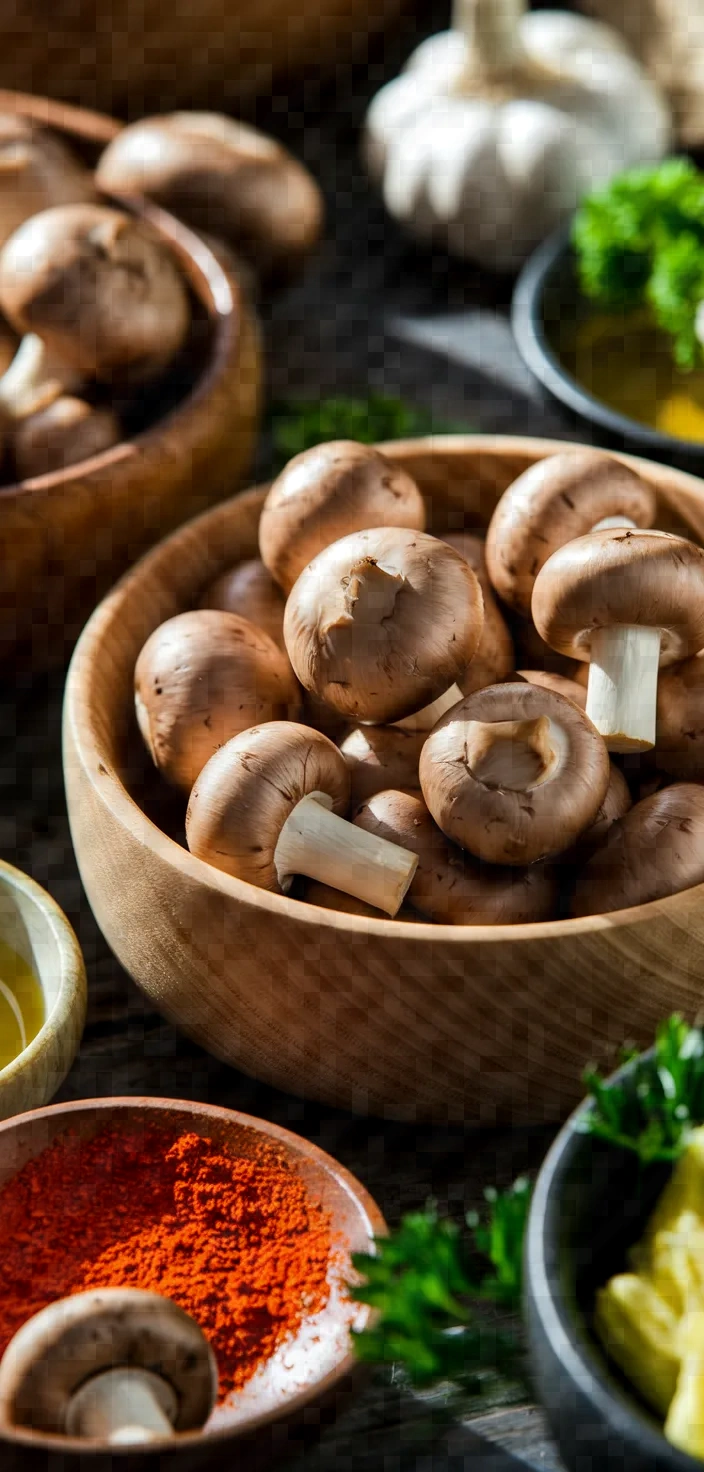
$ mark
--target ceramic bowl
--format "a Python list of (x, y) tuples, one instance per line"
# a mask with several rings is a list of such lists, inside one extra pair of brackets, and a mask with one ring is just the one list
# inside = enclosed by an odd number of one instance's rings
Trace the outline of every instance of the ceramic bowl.
[[(90, 619), (75, 653), (67, 681), (64, 717), (64, 765), (72, 835), (85, 888), (99, 924), (119, 959), (160, 1010), (215, 1055), (278, 1087), (352, 1109), (401, 1118), (430, 1118), (487, 1124), (561, 1119), (577, 1101), (584, 1056), (604, 1056), (626, 1036), (647, 1041), (661, 1016), (676, 1008), (692, 1016), (700, 1005), (704, 955), (704, 886), (623, 913), (509, 927), (457, 927), (351, 916), (256, 889), (203, 863), (184, 848), (184, 802), (171, 804), (166, 787), (157, 780), (138, 735), (133, 713), (133, 667), (145, 639), (161, 621), (196, 604), (201, 590), (221, 569), (257, 553), (257, 526), (265, 491), (258, 488), (220, 506), (167, 539), (126, 576)], [(563, 444), (529, 439), (471, 436), (411, 441), (385, 446), (385, 454), (411, 471), (427, 497), (431, 530), (485, 528), (499, 496), (519, 473)], [(704, 483), (683, 473), (633, 461), (659, 493), (658, 524), (704, 538)]]
[[(589, 1466), (603, 1472), (692, 1472), (701, 1464), (672, 1446), (664, 1437), (661, 1426), (607, 1358), (591, 1327), (595, 1292), (616, 1272), (624, 1271), (627, 1251), (640, 1237), (669, 1173), (668, 1166), (641, 1167), (633, 1154), (608, 1146), (579, 1130), (590, 1105), (585, 1102), (568, 1121), (547, 1156), (536, 1183), (527, 1230), (525, 1261), (525, 1302), (532, 1367), (536, 1386), (568, 1472), (582, 1472)], [(627, 1066), (618, 1076), (626, 1079), (630, 1071)]]
[(175, 1135), (186, 1131), (207, 1137), (234, 1154), (251, 1155), (261, 1137), (276, 1143), (293, 1169), (302, 1176), (311, 1196), (329, 1213), (335, 1250), (329, 1278), (331, 1290), (327, 1305), (269, 1360), (261, 1372), (214, 1411), (203, 1432), (180, 1434), (178, 1444), (155, 1442), (148, 1451), (131, 1452), (125, 1448), (95, 1452), (82, 1442), (0, 1426), (0, 1459), (4, 1472), (22, 1472), (39, 1466), (60, 1472), (187, 1472), (199, 1472), (205, 1468), (239, 1468), (249, 1472), (302, 1451), (344, 1404), (353, 1384), (356, 1362), (349, 1336), (350, 1327), (364, 1328), (371, 1311), (350, 1301), (344, 1291), (351, 1251), (372, 1251), (372, 1239), (386, 1231), (382, 1215), (360, 1183), (330, 1157), (308, 1141), (270, 1123), (211, 1105), (162, 1099), (119, 1098), (83, 1101), (35, 1111), (0, 1126), (0, 1187), (26, 1163), (68, 1130), (87, 1140), (110, 1125), (119, 1129), (158, 1128)]
[(560, 359), (555, 345), (561, 322), (574, 320), (578, 315), (591, 313), (593, 309), (581, 293), (577, 279), (576, 263), (568, 229), (561, 230), (542, 243), (523, 268), (514, 289), (511, 318), (515, 342), (526, 365), (551, 396), (561, 402), (582, 425), (591, 425), (596, 442), (617, 446), (694, 470), (704, 468), (704, 445), (664, 432), (617, 411), (583, 387)]
[[(121, 572), (165, 532), (237, 489), (253, 448), (259, 410), (260, 358), (255, 321), (233, 270), (199, 238), (167, 214), (145, 204), (140, 210), (174, 251), (184, 272), (192, 299), (193, 323), (187, 346), (164, 383), (146, 393), (132, 416), (129, 438), (99, 455), (55, 473), (0, 487), (0, 661), (11, 658), (39, 669), (65, 660), (87, 615)], [(0, 91), (0, 109), (32, 117), (56, 131), (91, 164), (120, 126), (107, 117), (20, 94)]]
[(39, 1031), (19, 1055), (0, 1072), (0, 1120), (48, 1103), (57, 1091), (70, 1068), (80, 1044), (86, 1014), (86, 976), (82, 954), (74, 933), (66, 917), (48, 893), (26, 875), (8, 864), (0, 862), (0, 938), (31, 967), (40, 985), (44, 1001), (45, 1020)]

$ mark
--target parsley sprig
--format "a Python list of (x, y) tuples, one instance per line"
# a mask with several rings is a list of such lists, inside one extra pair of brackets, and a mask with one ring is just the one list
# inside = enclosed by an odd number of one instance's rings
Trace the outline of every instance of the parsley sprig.
[(581, 1127), (587, 1132), (636, 1154), (643, 1163), (676, 1160), (686, 1146), (691, 1128), (704, 1122), (704, 1034), (700, 1028), (690, 1026), (676, 1013), (658, 1027), (653, 1052), (646, 1056), (627, 1050), (622, 1056), (622, 1062), (634, 1061), (634, 1070), (625, 1080), (609, 1084), (596, 1070), (588, 1069), (583, 1079), (594, 1102)]
[(341, 439), (351, 439), (367, 444), (435, 433), (445, 433), (461, 430), (468, 433), (467, 427), (438, 423), (429, 413), (398, 398), (376, 394), (364, 398), (342, 396), (312, 400), (290, 400), (274, 404), (269, 418), (275, 462), (280, 467), (295, 455), (326, 441)]

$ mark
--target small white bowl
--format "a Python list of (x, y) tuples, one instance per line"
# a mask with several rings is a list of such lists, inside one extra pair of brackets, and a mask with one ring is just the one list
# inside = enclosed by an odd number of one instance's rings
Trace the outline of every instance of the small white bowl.
[(71, 1067), (80, 1043), (85, 1021), (87, 994), (85, 967), (78, 941), (65, 915), (49, 894), (25, 874), (0, 860), (0, 938), (32, 968), (41, 988), (44, 1001), (45, 1020), (39, 1031), (23, 1051), (0, 1072), (0, 1120), (42, 1106), (53, 1098)]

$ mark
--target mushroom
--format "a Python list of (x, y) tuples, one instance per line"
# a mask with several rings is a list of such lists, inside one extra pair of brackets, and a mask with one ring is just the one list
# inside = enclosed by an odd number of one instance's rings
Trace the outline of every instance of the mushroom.
[(209, 584), (200, 600), (199, 607), (230, 612), (241, 615), (266, 632), (280, 647), (284, 648), (283, 625), (285, 601), (280, 590), (261, 560), (251, 559), (239, 563), (222, 574)]
[(349, 770), (351, 782), (351, 799), (353, 807), (379, 791), (390, 788), (421, 792), (418, 769), (421, 750), (427, 733), (407, 731), (398, 726), (377, 726), (367, 725), (355, 727), (339, 745)]
[(556, 673), (576, 680), (581, 667), (575, 660), (571, 660), (551, 649), (540, 637), (531, 619), (526, 619), (514, 613), (510, 620), (510, 627), (514, 645), (516, 666), (542, 670), (548, 673)]
[(668, 774), (683, 781), (704, 779), (704, 654), (700, 653), (678, 665), (661, 673), (658, 686), (656, 736), (656, 757), (659, 767)]
[(312, 904), (324, 909), (355, 915), (366, 918), (380, 919), (382, 912), (370, 905), (325, 884), (313, 881), (306, 884), (304, 899), (307, 904)]
[(58, 137), (29, 118), (14, 113), (0, 113), (0, 246), (30, 217), (49, 208), (72, 204), (88, 203), (96, 200), (96, 191), (91, 174)]
[(350, 777), (343, 755), (326, 736), (295, 723), (273, 721), (241, 733), (218, 751), (204, 767), (191, 794), (186, 821), (186, 836), (191, 853), (241, 880), (276, 893), (287, 893), (296, 874), (317, 880), (393, 916), (399, 909), (417, 866), (416, 856), (393, 844), (363, 833), (342, 817), (349, 807)]
[(603, 844), (614, 823), (628, 812), (633, 805), (630, 790), (623, 774), (618, 767), (611, 763), (609, 781), (606, 795), (592, 824), (579, 838), (569, 857), (578, 864), (584, 864)]
[(28, 1320), (10, 1342), (0, 1363), (0, 1425), (27, 1429), (53, 1435), (83, 1438), (121, 1446), (158, 1441), (205, 1425), (217, 1397), (217, 1371), (213, 1354), (198, 1324), (173, 1302), (153, 1292), (123, 1287), (86, 1291), (54, 1302)]
[(155, 764), (167, 781), (189, 793), (197, 776), (214, 752), (232, 737), (259, 722), (297, 714), (300, 705), (298, 689), (285, 653), (259, 628), (235, 614), (213, 610), (196, 610), (173, 616), (154, 631), (141, 650), (135, 668), (135, 708), (140, 731)]
[(102, 154), (95, 174), (98, 187), (110, 194), (132, 197), (146, 195), (196, 229), (218, 235), (253, 265), (257, 273), (292, 275), (318, 242), (323, 222), (323, 203), (319, 188), (303, 165), (275, 140), (222, 114), (202, 112), (178, 112), (144, 119), (123, 128)]
[(523, 669), (516, 672), (518, 677), (528, 683), (557, 693), (573, 701), (580, 709), (584, 710), (586, 705), (586, 689), (575, 681), (559, 674), (541, 670)]
[(495, 599), (486, 564), (484, 539), (469, 533), (451, 533), (442, 538), (464, 558), (477, 577), (482, 591), (484, 611), (484, 621), (479, 646), (459, 685), (462, 694), (467, 695), (490, 684), (498, 683), (515, 669), (513, 642), (509, 629)]
[(386, 724), (424, 708), (456, 683), (477, 650), (483, 621), (481, 589), (473, 572), (454, 549), (427, 534), (396, 527), (377, 527), (347, 536), (327, 547), (304, 569), (287, 601), (284, 625), (285, 643), (294, 669), (305, 689), (313, 691), (339, 712), (358, 721)]
[(609, 784), (609, 761), (605, 745), (587, 717), (569, 700), (554, 692), (521, 682), (491, 686), (465, 699), (441, 721), (428, 738), (421, 753), (419, 772), (423, 797), (435, 821), (449, 839), (489, 863), (524, 865), (567, 850), (595, 820)]
[(704, 551), (688, 540), (660, 531), (607, 529), (582, 537), (558, 549), (543, 566), (535, 582), (532, 604), (534, 621), (542, 638), (560, 652), (590, 663), (586, 711), (612, 752), (648, 751), (655, 744), (658, 671), (660, 664), (673, 664), (704, 647)]
[(563, 545), (604, 525), (650, 527), (655, 517), (656, 499), (653, 490), (638, 474), (610, 455), (591, 449), (576, 448), (542, 459), (519, 476), (503, 494), (490, 521), (486, 542), (486, 562), (493, 587), (505, 603), (525, 617), (530, 617), (533, 586), (538, 573), (550, 556)]
[(65, 395), (26, 417), (18, 423), (13, 436), (13, 449), (16, 472), (20, 479), (29, 479), (57, 471), (83, 460), (89, 459), (103, 452), (121, 440), (121, 427), (116, 414), (107, 407), (94, 407), (76, 397)]
[(350, 440), (324, 443), (293, 457), (271, 486), (262, 509), (259, 527), (260, 556), (274, 579), (287, 595), (306, 566), (326, 547), (351, 533), (375, 527), (402, 527), (424, 530), (425, 508), (420, 492), (408, 473), (371, 447)]
[(607, 913), (658, 900), (704, 882), (704, 786), (688, 783), (676, 783), (639, 802), (613, 825), (606, 841), (590, 859), (577, 877), (570, 913), (576, 916)]
[(25, 334), (13, 364), (0, 381), (0, 410), (5, 417), (18, 418), (89, 379), (104, 382), (140, 382), (160, 375), (182, 346), (189, 326), (190, 312), (185, 285), (171, 254), (148, 225), (119, 211), (96, 205), (70, 205), (46, 210), (26, 221), (8, 240), (0, 253), (0, 306), (15, 331)]
[(448, 840), (436, 825), (420, 796), (386, 789), (370, 796), (354, 815), (354, 824), (367, 831), (417, 853), (418, 865), (408, 892), (408, 899), (417, 911), (433, 921), (456, 925), (521, 924), (553, 918), (557, 903), (557, 881), (541, 863), (521, 869), (483, 864)]

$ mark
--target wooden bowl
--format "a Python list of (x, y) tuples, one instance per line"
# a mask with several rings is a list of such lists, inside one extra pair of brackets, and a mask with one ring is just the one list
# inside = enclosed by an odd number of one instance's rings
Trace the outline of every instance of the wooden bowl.
[[(194, 306), (194, 322), (187, 350), (168, 378), (168, 399), (150, 390), (150, 421), (127, 440), (101, 454), (60, 471), (15, 484), (0, 486), (0, 661), (11, 657), (38, 670), (65, 660), (89, 612), (122, 571), (165, 532), (237, 489), (250, 457), (259, 417), (260, 359), (256, 325), (235, 276), (199, 237), (164, 212), (146, 205), (139, 210), (171, 246), (185, 273)], [(32, 117), (59, 132), (90, 162), (120, 126), (111, 119), (37, 98), (0, 91), (0, 109)]]
[(259, 1469), (282, 1455), (293, 1458), (341, 1408), (351, 1387), (356, 1362), (349, 1339), (349, 1327), (364, 1328), (372, 1311), (351, 1302), (343, 1292), (351, 1251), (372, 1251), (372, 1238), (387, 1231), (378, 1208), (358, 1181), (317, 1146), (273, 1124), (211, 1105), (153, 1098), (92, 1099), (35, 1111), (0, 1127), (0, 1189), (26, 1163), (68, 1130), (87, 1140), (106, 1127), (126, 1128), (157, 1127), (175, 1135), (185, 1131), (209, 1138), (236, 1154), (251, 1155), (261, 1135), (278, 1143), (293, 1168), (302, 1176), (310, 1194), (330, 1214), (334, 1247), (328, 1304), (270, 1359), (257, 1376), (215, 1410), (203, 1432), (180, 1434), (177, 1448), (169, 1442), (155, 1442), (149, 1450), (86, 1452), (85, 1442), (0, 1427), (0, 1461), (5, 1472), (107, 1472), (120, 1467), (129, 1472), (198, 1472), (205, 1467)]
[(31, 967), (40, 985), (44, 999), (45, 1022), (27, 1047), (9, 1064), (0, 1070), (0, 1120), (47, 1104), (57, 1091), (70, 1068), (80, 1044), (86, 1013), (86, 974), (81, 950), (68, 920), (50, 895), (26, 875), (8, 864), (0, 862), (0, 938)]
[[(204, 584), (231, 563), (256, 554), (258, 518), (265, 492), (259, 488), (217, 508), (165, 541), (132, 571), (93, 615), (76, 650), (66, 685), (64, 759), (71, 828), (82, 878), (98, 922), (119, 959), (163, 1013), (214, 1054), (277, 1086), (343, 1107), (401, 1118), (515, 1123), (559, 1118), (578, 1098), (584, 1062), (629, 1038), (646, 1041), (662, 1016), (677, 1008), (694, 1015), (701, 1004), (704, 963), (704, 886), (630, 911), (582, 919), (508, 927), (456, 927), (353, 917), (258, 890), (206, 865), (183, 847), (183, 803), (171, 811), (165, 789), (150, 776), (133, 718), (133, 668), (144, 639), (163, 620), (195, 603)], [(556, 441), (476, 436), (409, 441), (382, 447), (416, 477), (428, 499), (431, 530), (485, 527), (498, 497), (515, 477), (538, 459), (565, 447)], [(659, 524), (704, 536), (704, 482), (644, 461), (630, 460), (660, 491)]]

